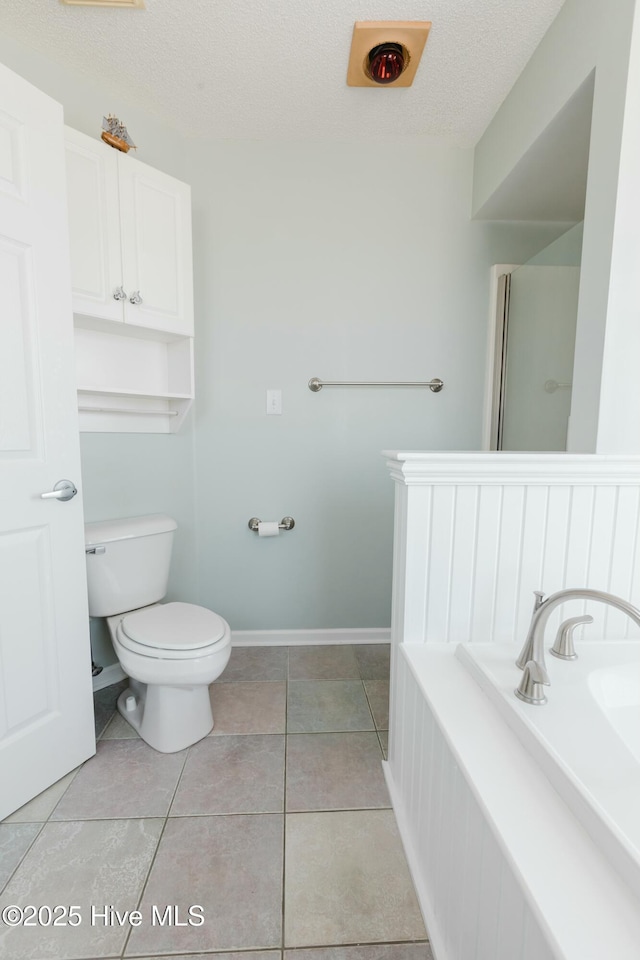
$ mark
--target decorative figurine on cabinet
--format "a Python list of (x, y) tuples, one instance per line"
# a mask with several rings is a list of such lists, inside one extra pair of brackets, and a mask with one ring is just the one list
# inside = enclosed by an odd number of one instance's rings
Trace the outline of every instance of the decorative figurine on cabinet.
[(102, 130), (101, 136), (102, 140), (111, 146), (123, 152), (128, 152), (131, 147), (137, 149), (130, 136), (124, 124), (118, 118), (110, 114), (106, 117), (103, 117)]

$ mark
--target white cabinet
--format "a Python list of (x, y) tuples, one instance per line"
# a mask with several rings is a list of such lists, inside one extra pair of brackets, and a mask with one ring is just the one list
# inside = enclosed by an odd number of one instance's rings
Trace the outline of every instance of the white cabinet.
[(67, 126), (65, 130), (73, 306), (76, 330), (76, 354), (81, 430), (122, 432), (165, 432), (177, 430), (193, 398), (193, 300), (190, 186)]
[(69, 128), (65, 128), (65, 144), (73, 306), (74, 314), (120, 321), (124, 320), (123, 303), (113, 298), (122, 284), (122, 268), (120, 230), (120, 217), (117, 158), (105, 151), (115, 152), (104, 144)]
[(73, 293), (73, 310), (76, 315), (119, 321), (183, 336), (193, 336), (193, 273), (191, 243), (191, 190), (187, 185), (91, 137), (67, 127), (65, 131), (71, 248), (71, 278)]
[(123, 289), (128, 297), (123, 301), (125, 322), (189, 336), (193, 336), (193, 307), (190, 187), (126, 155), (107, 147), (118, 162)]

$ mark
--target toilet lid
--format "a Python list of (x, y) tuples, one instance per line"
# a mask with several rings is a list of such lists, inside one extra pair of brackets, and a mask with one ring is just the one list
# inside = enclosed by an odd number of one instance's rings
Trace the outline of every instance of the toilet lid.
[(225, 635), (226, 623), (222, 618), (209, 609), (180, 601), (158, 605), (125, 616), (120, 624), (126, 637), (139, 644), (157, 649), (178, 650), (194, 650), (213, 645)]

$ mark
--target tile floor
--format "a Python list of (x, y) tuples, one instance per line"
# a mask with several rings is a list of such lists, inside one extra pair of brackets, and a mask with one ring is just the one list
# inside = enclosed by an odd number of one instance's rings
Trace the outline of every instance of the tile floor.
[[(388, 723), (388, 645), (235, 648), (226, 671), (211, 688), (215, 726), (210, 736), (181, 753), (162, 755), (149, 748), (114, 710), (119, 684), (95, 694), (97, 754), (0, 824), (0, 905), (77, 905), (82, 922), (75, 926), (0, 927), (0, 956), (18, 960), (97, 960), (101, 958), (197, 960), (214, 956), (219, 960), (433, 960), (401, 846), (382, 771)], [(141, 924), (130, 923), (123, 912), (140, 910)], [(196, 910), (189, 923), (188, 908), (194, 904), (203, 908), (204, 923)], [(90, 904), (100, 909), (92, 921)]]

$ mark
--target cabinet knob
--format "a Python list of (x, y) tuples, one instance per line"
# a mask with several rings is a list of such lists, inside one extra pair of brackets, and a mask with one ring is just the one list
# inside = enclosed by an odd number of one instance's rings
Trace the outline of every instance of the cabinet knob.
[(139, 291), (134, 291), (129, 298), (129, 303), (136, 305), (141, 304), (143, 301)]
[(113, 299), (117, 301), (121, 301), (126, 299), (127, 295), (122, 286), (118, 286), (115, 290), (113, 294)]

